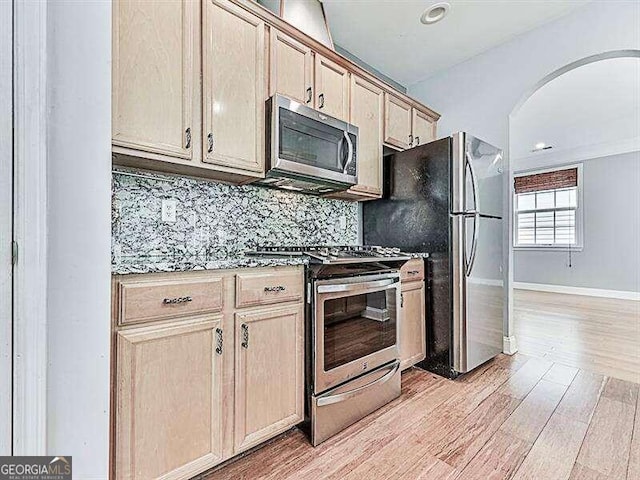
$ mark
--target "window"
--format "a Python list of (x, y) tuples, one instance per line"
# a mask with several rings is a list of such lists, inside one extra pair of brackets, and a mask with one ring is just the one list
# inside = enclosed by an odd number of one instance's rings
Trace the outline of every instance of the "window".
[(514, 246), (519, 247), (540, 247), (544, 248), (557, 247), (581, 247), (581, 214), (579, 188), (580, 166), (558, 170), (530, 173), (523, 175), (517, 175), (514, 182), (515, 191), (514, 206), (515, 217), (514, 221), (515, 229)]

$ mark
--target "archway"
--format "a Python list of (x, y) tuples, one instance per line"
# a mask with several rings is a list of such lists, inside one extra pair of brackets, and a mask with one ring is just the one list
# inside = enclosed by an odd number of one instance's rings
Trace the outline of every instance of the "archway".
[[(575, 210), (555, 208), (570, 206), (557, 203), (551, 185), (541, 186), (539, 193), (533, 195), (522, 188), (510, 195), (510, 270), (512, 276), (509, 296), (517, 302), (520, 289), (588, 296), (579, 300), (584, 305), (591, 296), (625, 299), (640, 299), (640, 275), (629, 268), (639, 261), (632, 249), (638, 246), (640, 233), (634, 230), (640, 214), (633, 209), (640, 204), (640, 197), (636, 201), (630, 185), (637, 179), (640, 184), (640, 112), (640, 93), (637, 86), (640, 81), (640, 50), (619, 50), (586, 57), (563, 67), (544, 77), (523, 95), (509, 116), (509, 156), (511, 160), (510, 189), (514, 189), (512, 175), (529, 174), (519, 179), (540, 181), (545, 175), (532, 178), (532, 174), (576, 167)], [(517, 305), (510, 305), (508, 336), (524, 333), (516, 324), (524, 315)], [(569, 357), (588, 359), (590, 346), (581, 340), (563, 352)], [(617, 236), (612, 223), (617, 211), (627, 209)], [(520, 350), (531, 354), (531, 345), (526, 345), (528, 339), (519, 338)], [(582, 332), (570, 322), (566, 326), (576, 340)], [(617, 242), (616, 246), (605, 250), (603, 241)], [(549, 197), (554, 199), (554, 205), (548, 203)], [(586, 187), (589, 196), (582, 197)], [(525, 206), (532, 198), (535, 204)], [(552, 301), (543, 295), (541, 301)], [(540, 348), (545, 355), (553, 354)]]

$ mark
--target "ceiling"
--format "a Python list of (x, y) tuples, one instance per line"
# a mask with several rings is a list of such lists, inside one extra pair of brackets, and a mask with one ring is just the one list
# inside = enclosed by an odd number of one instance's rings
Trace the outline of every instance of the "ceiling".
[(426, 8), (440, 1), (431, 0), (323, 0), (328, 23), (334, 42), (393, 79), (407, 86), (417, 83), (439, 71), (455, 65), (527, 31), (568, 13), (589, 0), (530, 0), (524, 1), (468, 0), (447, 0), (451, 7), (447, 16), (440, 22), (430, 25), (422, 25), (420, 17)]
[[(523, 105), (516, 115), (512, 117), (510, 127), (510, 144), (511, 158), (515, 160), (547, 156), (553, 154), (566, 161), (569, 156), (561, 153), (586, 147), (616, 145), (639, 138), (640, 132), (640, 58), (615, 58), (585, 65), (570, 71), (553, 80), (536, 91)], [(553, 149), (532, 153), (535, 144), (540, 142), (552, 145)]]

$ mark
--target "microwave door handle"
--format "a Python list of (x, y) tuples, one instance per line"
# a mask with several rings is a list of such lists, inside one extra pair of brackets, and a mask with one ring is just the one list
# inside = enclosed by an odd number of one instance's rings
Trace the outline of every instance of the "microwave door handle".
[(354, 150), (352, 141), (347, 131), (344, 131), (344, 138), (347, 144), (348, 148), (348, 152), (346, 161), (343, 166), (343, 173), (347, 173), (348, 166), (352, 163), (353, 159)]

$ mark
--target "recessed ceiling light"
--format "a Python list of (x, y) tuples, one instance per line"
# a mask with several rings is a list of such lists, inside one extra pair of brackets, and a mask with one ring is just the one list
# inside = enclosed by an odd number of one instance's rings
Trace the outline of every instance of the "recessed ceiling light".
[(436, 23), (443, 19), (447, 14), (452, 6), (447, 2), (440, 2), (432, 5), (426, 9), (420, 18), (421, 23), (427, 25)]

